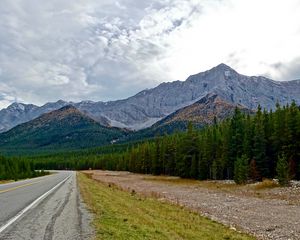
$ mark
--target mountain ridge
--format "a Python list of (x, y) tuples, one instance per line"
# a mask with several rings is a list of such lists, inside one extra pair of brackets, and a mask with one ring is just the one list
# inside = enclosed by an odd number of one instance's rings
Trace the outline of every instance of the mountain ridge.
[(222, 121), (234, 114), (235, 108), (237, 108), (244, 113), (253, 115), (254, 111), (253, 111), (240, 104), (233, 104), (225, 101), (216, 94), (209, 94), (198, 101), (190, 105), (180, 109), (169, 115), (165, 118), (155, 124), (155, 125), (160, 124), (169, 124), (173, 122), (191, 122), (197, 124), (201, 124), (202, 126), (209, 125), (213, 124), (215, 120), (218, 122)]
[(13, 150), (17, 146), (18, 149), (30, 150), (41, 149), (51, 149), (55, 148), (60, 149), (74, 149), (87, 147), (98, 146), (109, 144), (114, 140), (124, 136), (127, 133), (123, 130), (115, 128), (102, 126), (101, 124), (80, 111), (72, 105), (68, 105), (56, 110), (49, 112), (51, 113), (46, 113), (28, 122), (19, 125), (6, 132), (0, 134), (0, 149)]
[(66, 102), (61, 100), (53, 103), (47, 103), (40, 107), (31, 104), (28, 105), (19, 103), (13, 104), (7, 108), (0, 111), (0, 131), (4, 132), (21, 123), (32, 120), (44, 113), (49, 112), (70, 104), (77, 108), (105, 126), (112, 126), (137, 130), (149, 127), (177, 110), (190, 105), (196, 102), (208, 94), (215, 94), (230, 103), (240, 104), (250, 109), (256, 109), (258, 104), (269, 110), (274, 109), (277, 102), (282, 105), (292, 102), (293, 100), (300, 105), (300, 80), (284, 81), (275, 81), (265, 77), (259, 76), (248, 76), (240, 74), (230, 67), (222, 63), (212, 69), (189, 76), (185, 81), (178, 81), (161, 83), (157, 87), (141, 91), (133, 96), (125, 99), (106, 102), (83, 101), (78, 103)]

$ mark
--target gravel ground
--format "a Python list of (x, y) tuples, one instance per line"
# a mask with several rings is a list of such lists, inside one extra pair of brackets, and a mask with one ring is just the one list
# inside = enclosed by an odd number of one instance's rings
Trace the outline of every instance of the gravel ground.
[(300, 187), (298, 182), (294, 182), (292, 187), (284, 188), (276, 188), (260, 190), (252, 190), (255, 188), (243, 187), (236, 187), (230, 182), (223, 181), (223, 184), (229, 184), (228, 188), (222, 188), (214, 187), (214, 182), (210, 182), (206, 187), (198, 181), (189, 180), (177, 181), (179, 178), (169, 177), (156, 177), (125, 172), (95, 171), (86, 171), (95, 179), (105, 183), (115, 185), (124, 190), (158, 198), (163, 201), (169, 201), (184, 206), (200, 213), (205, 216), (229, 226), (240, 231), (247, 232), (254, 235), (259, 239), (292, 240), (300, 240)]

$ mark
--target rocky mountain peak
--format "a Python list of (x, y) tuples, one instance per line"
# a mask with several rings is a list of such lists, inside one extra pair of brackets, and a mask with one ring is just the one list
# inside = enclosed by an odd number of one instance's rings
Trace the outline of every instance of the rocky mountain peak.
[(236, 107), (242, 111), (250, 114), (254, 112), (241, 105), (228, 102), (218, 95), (214, 93), (210, 93), (198, 101), (188, 106), (183, 108), (168, 116), (164, 119), (158, 122), (163, 125), (165, 124), (169, 124), (173, 122), (186, 122), (190, 121), (202, 126), (209, 125), (213, 123), (215, 119), (221, 121), (227, 118), (232, 115)]
[(0, 131), (6, 131), (19, 124), (33, 119), (41, 115), (71, 104), (88, 116), (105, 125), (137, 130), (148, 127), (180, 109), (190, 105), (198, 101), (209, 94), (216, 94), (225, 101), (231, 104), (239, 104), (251, 109), (256, 109), (259, 103), (264, 108), (269, 110), (275, 108), (276, 102), (284, 105), (295, 100), (297, 104), (300, 104), (300, 86), (299, 81), (276, 81), (263, 77), (253, 77), (240, 74), (226, 64), (222, 63), (211, 69), (191, 76), (185, 81), (179, 81), (163, 83), (154, 88), (142, 91), (134, 96), (121, 100), (106, 102), (90, 102), (86, 101), (79, 103), (66, 102), (61, 100), (53, 103), (48, 103), (40, 107), (36, 106), (32, 108), (27, 106), (23, 111), (22, 106), (15, 104), (8, 109), (4, 109), (0, 111)]
[(236, 71), (234, 69), (227, 65), (223, 63), (220, 64), (212, 68), (211, 70), (218, 69), (216, 70), (226, 71), (227, 70), (232, 71)]
[(61, 107), (69, 104), (71, 103), (61, 100), (59, 100), (55, 102), (49, 102), (42, 106), (43, 107), (52, 107), (59, 106)]
[(25, 110), (25, 105), (21, 103), (15, 102), (13, 103), (7, 107), (7, 109), (14, 110)]
[(75, 113), (80, 112), (77, 108), (72, 105), (67, 105), (57, 110), (58, 114), (60, 112), (65, 112), (72, 113), (77, 112)]
[(193, 84), (203, 84), (204, 86), (208, 85), (211, 87), (215, 87), (219, 85), (224, 85), (228, 80), (232, 80), (238, 77), (240, 74), (235, 71), (234, 69), (227, 65), (223, 63), (222, 63), (214, 67), (209, 70), (192, 75), (188, 77), (187, 82), (189, 82)]
[(57, 110), (52, 111), (48, 113), (43, 114), (40, 118), (44, 120), (53, 119), (60, 120), (67, 117), (67, 116), (72, 115), (82, 116), (87, 117), (86, 115), (81, 112), (75, 107), (72, 105), (67, 105)]

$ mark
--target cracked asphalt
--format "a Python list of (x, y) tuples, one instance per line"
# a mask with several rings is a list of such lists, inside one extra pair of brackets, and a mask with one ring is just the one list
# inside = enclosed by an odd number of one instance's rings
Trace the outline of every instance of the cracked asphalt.
[[(52, 240), (50, 239), (75, 240), (88, 239), (92, 237), (93, 231), (90, 226), (91, 216), (87, 211), (80, 197), (77, 186), (76, 177), (76, 172), (68, 171), (62, 171), (52, 175), (23, 181), (7, 184), (0, 185), (0, 229), (12, 221), (12, 223), (0, 232), (0, 239), (15, 240), (33, 240), (37, 239)], [(44, 194), (56, 186), (58, 186), (30, 208), (15, 221), (12, 220), (20, 214), (27, 207)]]

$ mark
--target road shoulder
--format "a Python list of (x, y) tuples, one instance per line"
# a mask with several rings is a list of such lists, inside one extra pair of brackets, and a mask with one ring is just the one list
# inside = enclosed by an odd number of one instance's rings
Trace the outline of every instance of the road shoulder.
[[(239, 193), (230, 190), (202, 186), (199, 181), (193, 180), (168, 181), (175, 178), (162, 176), (156, 177), (148, 175), (136, 174), (125, 172), (97, 171), (85, 171), (95, 179), (109, 185), (114, 185), (121, 189), (129, 192), (133, 191), (142, 195), (156, 197), (162, 201), (166, 201), (180, 205), (188, 208), (210, 218), (211, 219), (242, 231), (254, 234), (257, 238), (268, 239), (288, 239), (293, 240), (300, 239), (299, 219), (300, 213), (300, 205), (292, 199), (283, 199), (279, 196), (265, 197), (249, 195), (244, 192)], [(292, 191), (291, 196), (295, 196), (294, 191), (299, 191), (291, 188), (287, 189), (280, 189), (269, 189), (269, 193)]]

